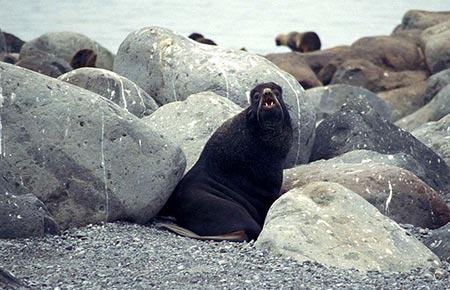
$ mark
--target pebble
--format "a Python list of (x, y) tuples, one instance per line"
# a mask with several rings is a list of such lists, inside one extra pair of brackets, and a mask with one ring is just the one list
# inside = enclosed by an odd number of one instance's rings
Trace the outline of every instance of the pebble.
[[(362, 273), (352, 270), (340, 270), (312, 262), (297, 263), (294, 259), (281, 257), (256, 249), (253, 243), (207, 242), (185, 238), (156, 228), (152, 225), (147, 226), (125, 223), (113, 223), (108, 225), (91, 226), (65, 233), (61, 236), (49, 236), (41, 238), (10, 240), (0, 240), (0, 260), (3, 266), (33, 289), (217, 289), (437, 289), (450, 289), (450, 265), (445, 262), (437, 269), (418, 269), (405, 273), (370, 272)], [(410, 226), (411, 235), (420, 235), (418, 230)], [(81, 231), (84, 238), (78, 237)], [(76, 250), (76, 255), (71, 255)]]

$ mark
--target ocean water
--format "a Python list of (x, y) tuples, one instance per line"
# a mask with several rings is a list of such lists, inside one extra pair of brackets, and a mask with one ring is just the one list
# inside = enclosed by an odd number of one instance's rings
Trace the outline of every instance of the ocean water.
[(14, 34), (26, 41), (51, 31), (75, 31), (87, 35), (115, 53), (121, 43), (129, 33), (147, 26), (164, 26), (186, 36), (193, 32), (199, 32), (212, 39), (220, 46), (238, 49), (244, 47), (249, 51), (262, 54), (289, 51), (287, 47), (276, 47), (274, 39), (278, 34), (293, 31), (315, 31), (320, 36), (323, 48), (352, 43), (361, 37), (376, 35), (387, 35), (399, 24), (406, 11), (413, 9), (433, 11), (450, 11), (450, 0), (345, 0), (341, 1), (325, 0), (287, 0), (283, 1), (267, 0), (224, 0), (220, 1), (206, 0), (183, 1), (167, 0), (141, 0), (125, 1), (121, 0), (75, 1), (0, 0), (0, 29)]

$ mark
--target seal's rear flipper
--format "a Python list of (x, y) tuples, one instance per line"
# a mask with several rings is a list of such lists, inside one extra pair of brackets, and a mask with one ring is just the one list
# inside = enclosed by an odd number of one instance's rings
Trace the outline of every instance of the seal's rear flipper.
[(239, 242), (248, 241), (249, 239), (245, 231), (239, 231), (227, 234), (214, 236), (201, 236), (187, 229), (177, 225), (175, 223), (169, 222), (163, 221), (165, 222), (158, 222), (154, 225), (161, 229), (166, 229), (182, 236), (196, 239), (201, 240), (225, 241)]

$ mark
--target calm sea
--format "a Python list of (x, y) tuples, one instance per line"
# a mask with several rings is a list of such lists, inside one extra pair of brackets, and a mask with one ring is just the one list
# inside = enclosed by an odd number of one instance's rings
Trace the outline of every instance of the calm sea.
[(284, 1), (266, 0), (255, 1), (247, 0), (224, 0), (220, 1), (204, 0), (186, 1), (164, 0), (135, 0), (131, 1), (107, 0), (94, 1), (90, 0), (66, 1), (0, 0), (0, 29), (15, 34), (25, 40), (30, 40), (50, 31), (76, 31), (91, 37), (115, 53), (123, 39), (131, 32), (146, 26), (163, 26), (187, 36), (192, 32), (200, 32), (223, 47), (236, 48), (246, 47), (249, 51), (263, 54), (273, 52), (290, 51), (286, 48), (276, 47), (274, 39), (277, 34), (293, 31), (314, 31), (319, 34), (324, 48), (344, 44), (350, 44), (359, 38), (365, 36), (390, 34), (396, 25), (400, 23), (405, 12), (411, 9), (417, 9), (433, 11), (450, 11), (450, 0), (378, 0), (374, 1), (354, 0), (288, 0)]

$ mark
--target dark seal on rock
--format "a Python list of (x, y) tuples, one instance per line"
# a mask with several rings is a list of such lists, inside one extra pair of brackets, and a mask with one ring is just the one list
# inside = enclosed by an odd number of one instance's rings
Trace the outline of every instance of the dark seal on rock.
[(206, 38), (201, 34), (195, 32), (191, 34), (187, 37), (197, 42), (210, 45), (217, 45), (213, 40)]
[(180, 234), (191, 237), (221, 240), (228, 239), (241, 241), (246, 240), (256, 239), (261, 231), (267, 213), (271, 205), (279, 196), (282, 183), (283, 173), (282, 166), (291, 145), (293, 137), (289, 114), (282, 98), (282, 88), (274, 83), (264, 83), (256, 86), (250, 93), (250, 106), (240, 113), (222, 124), (207, 142), (197, 162), (179, 183), (160, 214), (174, 216), (179, 226), (190, 231), (180, 231), (178, 227), (168, 228)]
[(286, 35), (285, 34), (281, 34), (276, 37), (275, 40), (277, 46), (284, 45), (289, 47), (292, 51), (305, 52), (310, 52), (320, 50), (321, 46), (321, 42), (319, 36), (314, 32), (309, 31), (303, 33), (295, 32), (291, 32)]

